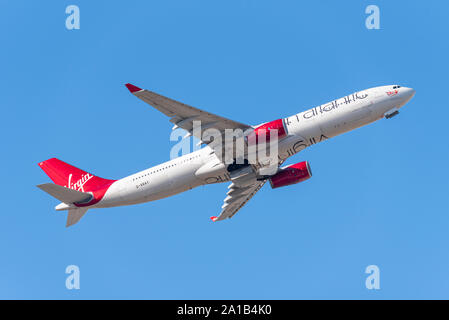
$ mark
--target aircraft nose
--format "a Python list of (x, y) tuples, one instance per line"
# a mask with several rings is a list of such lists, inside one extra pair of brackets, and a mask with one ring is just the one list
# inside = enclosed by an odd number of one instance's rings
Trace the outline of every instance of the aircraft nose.
[(401, 105), (403, 106), (404, 105), (411, 100), (414, 95), (415, 95), (415, 91), (413, 88), (403, 87), (402, 86), (400, 93), (400, 94), (402, 97), (402, 101)]
[(403, 88), (404, 94), (407, 98), (409, 100), (414, 96), (416, 91), (412, 88), (405, 87)]
[(415, 92), (415, 89), (411, 88), (404, 88), (407, 95), (410, 96), (411, 99), (415, 94), (416, 90)]

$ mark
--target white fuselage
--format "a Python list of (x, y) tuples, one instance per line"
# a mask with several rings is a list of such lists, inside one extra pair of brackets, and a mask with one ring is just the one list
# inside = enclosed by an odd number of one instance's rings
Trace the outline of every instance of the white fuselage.
[[(286, 130), (288, 135), (279, 141), (278, 149), (279, 159), (283, 161), (309, 146), (373, 122), (400, 108), (408, 102), (414, 94), (414, 89), (396, 86), (382, 86), (360, 91), (355, 93), (283, 119)], [(220, 162), (211, 147), (207, 146), (199, 150), (126, 177), (113, 183), (106, 193), (103, 199), (91, 207), (109, 207), (134, 204), (157, 200), (177, 194), (201, 185), (230, 181), (230, 176), (225, 167)]]

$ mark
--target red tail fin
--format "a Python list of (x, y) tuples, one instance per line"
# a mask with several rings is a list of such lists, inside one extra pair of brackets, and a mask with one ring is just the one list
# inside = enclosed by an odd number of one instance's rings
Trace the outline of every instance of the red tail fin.
[(44, 172), (48, 175), (55, 184), (79, 191), (84, 192), (92, 192), (103, 188), (112, 184), (115, 180), (104, 179), (91, 174), (66, 163), (56, 158), (52, 158), (39, 163), (39, 165)]

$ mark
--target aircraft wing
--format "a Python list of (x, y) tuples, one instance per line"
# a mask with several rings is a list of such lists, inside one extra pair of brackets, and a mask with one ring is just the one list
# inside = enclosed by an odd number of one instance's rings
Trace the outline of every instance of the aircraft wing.
[[(231, 218), (238, 211), (263, 187), (267, 180), (258, 180), (254, 179), (249, 185), (243, 184), (242, 186), (239, 176), (233, 178), (231, 173), (231, 177), (232, 183), (228, 187), (227, 197), (224, 200), (221, 213), (217, 216), (210, 217), (214, 221), (219, 221), (223, 220), (227, 218)], [(285, 160), (280, 160), (275, 166), (277, 170), (277, 168), (284, 163)]]
[(236, 184), (232, 183), (228, 186), (229, 192), (228, 190), (227, 196), (224, 201), (220, 215), (216, 217), (210, 217), (214, 221), (220, 221), (225, 219), (230, 218), (248, 202), (262, 187), (265, 184), (266, 180), (260, 181), (255, 180), (253, 184), (243, 187), (238, 187)]
[[(166, 115), (171, 118), (170, 122), (175, 123), (173, 129), (181, 128), (189, 132), (187, 136), (192, 135), (201, 140), (202, 138), (202, 133), (207, 129), (213, 128), (218, 130), (223, 133), (225, 129), (241, 129), (244, 131), (252, 127), (211, 113), (210, 113), (163, 96), (151, 91), (142, 89), (128, 83), (126, 86), (130, 92), (142, 100)], [(201, 121), (201, 130), (193, 130), (193, 121)]]

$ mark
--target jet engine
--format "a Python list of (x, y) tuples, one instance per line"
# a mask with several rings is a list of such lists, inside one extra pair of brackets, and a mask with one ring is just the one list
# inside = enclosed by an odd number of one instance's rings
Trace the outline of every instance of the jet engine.
[(271, 135), (274, 130), (277, 130), (277, 139), (281, 139), (288, 135), (287, 134), (283, 119), (276, 119), (278, 120), (271, 121), (261, 125), (255, 128), (253, 132), (247, 137), (249, 142), (254, 142), (258, 143), (261, 141), (269, 142)]
[(270, 183), (272, 188), (276, 188), (290, 185), (298, 183), (306, 180), (312, 177), (312, 173), (308, 161), (298, 163), (280, 169), (276, 174), (269, 178)]

